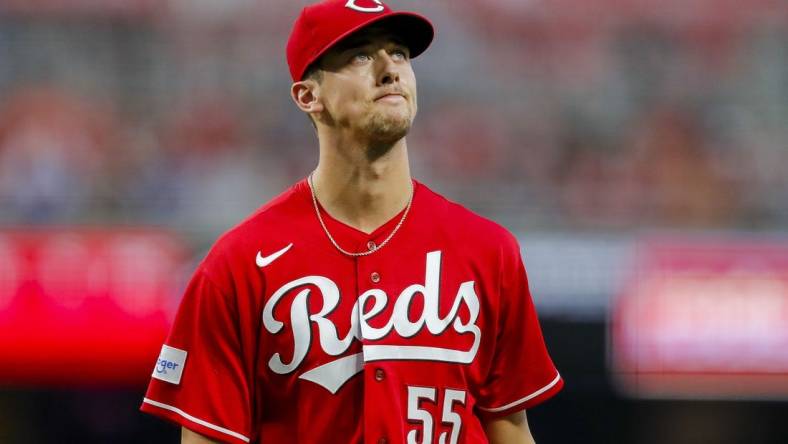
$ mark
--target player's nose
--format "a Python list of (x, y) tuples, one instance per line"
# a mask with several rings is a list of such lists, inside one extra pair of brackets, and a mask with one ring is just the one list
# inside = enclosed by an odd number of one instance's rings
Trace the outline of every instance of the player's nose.
[(400, 77), (397, 65), (395, 61), (387, 51), (382, 50), (378, 57), (376, 57), (379, 67), (378, 66), (377, 81), (378, 85), (387, 85), (397, 83), (400, 81)]

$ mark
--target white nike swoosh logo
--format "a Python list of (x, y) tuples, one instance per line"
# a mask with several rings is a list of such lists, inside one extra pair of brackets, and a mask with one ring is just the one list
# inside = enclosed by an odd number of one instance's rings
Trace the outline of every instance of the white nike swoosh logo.
[(272, 254), (267, 256), (263, 256), (261, 251), (258, 251), (256, 259), (256, 265), (261, 268), (262, 268), (270, 264), (288, 251), (293, 245), (292, 243), (280, 250)]

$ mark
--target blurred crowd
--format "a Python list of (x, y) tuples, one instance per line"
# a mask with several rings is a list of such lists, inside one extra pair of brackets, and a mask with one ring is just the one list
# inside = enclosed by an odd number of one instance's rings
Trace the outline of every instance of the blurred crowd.
[[(435, 21), (439, 34), (432, 49), (414, 62), (420, 88), (419, 117), (408, 140), (415, 177), (511, 229), (776, 229), (788, 223), (788, 53), (788, 10), (778, 2), (754, 1), (745, 13), (731, 1), (662, 2), (656, 9), (647, 2), (516, 1), (390, 2), (422, 11)], [(0, 6), (0, 224), (165, 224), (197, 235), (222, 231), (311, 170), (317, 162), (316, 139), (307, 119), (291, 104), (284, 50), (290, 23), (302, 2), (170, 1), (159, 6), (143, 1), (138, 9), (85, 8), (76, 11)]]

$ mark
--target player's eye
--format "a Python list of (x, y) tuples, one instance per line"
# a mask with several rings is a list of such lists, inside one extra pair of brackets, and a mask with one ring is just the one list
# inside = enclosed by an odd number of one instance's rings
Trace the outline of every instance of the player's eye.
[(403, 61), (408, 59), (409, 55), (407, 50), (403, 48), (394, 48), (390, 53), (392, 58), (395, 60)]
[(371, 57), (368, 53), (364, 52), (359, 52), (354, 54), (353, 54), (351, 58), (352, 63), (357, 64), (362, 64), (372, 59), (371, 58)]

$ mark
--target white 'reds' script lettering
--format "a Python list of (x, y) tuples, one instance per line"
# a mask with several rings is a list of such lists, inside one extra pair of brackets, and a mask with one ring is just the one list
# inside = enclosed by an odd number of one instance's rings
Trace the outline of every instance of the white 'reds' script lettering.
[[(307, 276), (285, 284), (270, 297), (263, 310), (263, 326), (269, 333), (276, 334), (283, 330), (285, 323), (273, 317), (274, 310), (283, 298), (292, 291), (305, 286), (294, 298), (290, 310), (290, 318), (288, 324), (292, 330), (294, 345), (291, 362), (284, 362), (280, 353), (274, 353), (268, 362), (269, 368), (277, 374), (287, 374), (296, 370), (304, 360), (313, 341), (311, 323), (317, 324), (320, 346), (329, 356), (338, 356), (347, 351), (354, 339), (373, 341), (379, 340), (394, 332), (404, 338), (413, 337), (425, 328), (433, 335), (442, 335), (451, 325), (457, 334), (473, 334), (474, 342), (469, 350), (460, 350), (438, 347), (364, 344), (362, 353), (343, 357), (303, 373), (300, 378), (314, 382), (334, 393), (351, 377), (361, 371), (363, 362), (386, 360), (424, 360), (460, 363), (470, 363), (476, 355), (480, 342), (481, 332), (476, 323), (479, 312), (479, 300), (474, 288), (474, 281), (465, 282), (460, 285), (450, 310), (442, 319), (439, 312), (440, 298), (441, 251), (434, 251), (427, 254), (425, 278), (424, 285), (414, 284), (404, 289), (394, 303), (392, 317), (380, 328), (370, 326), (368, 322), (384, 311), (388, 304), (388, 295), (381, 289), (371, 289), (361, 294), (353, 307), (350, 321), (351, 327), (346, 336), (340, 338), (334, 323), (326, 317), (339, 305), (340, 293), (336, 283), (322, 276)], [(423, 295), (424, 302), (421, 316), (413, 322), (408, 315), (413, 298), (419, 293)], [(309, 309), (309, 298), (315, 286), (322, 296), (323, 304), (319, 311), (311, 313)], [(462, 303), (468, 308), (469, 318), (463, 321), (458, 315)], [(369, 299), (374, 300), (371, 308), (364, 310)]]

